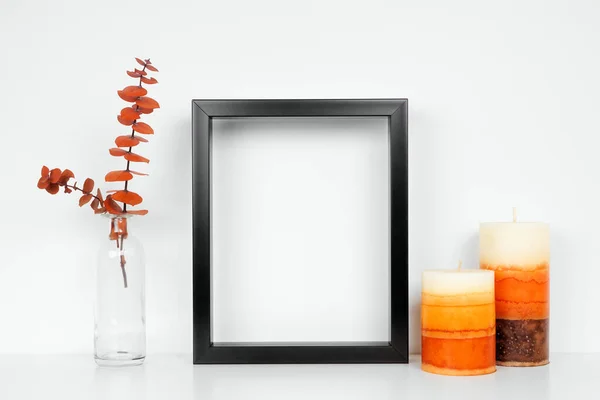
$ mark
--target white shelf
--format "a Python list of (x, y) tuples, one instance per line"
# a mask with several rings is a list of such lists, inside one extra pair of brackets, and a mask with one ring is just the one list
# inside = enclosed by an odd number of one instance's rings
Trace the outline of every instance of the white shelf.
[(171, 399), (175, 400), (196, 399), (274, 400), (295, 399), (309, 400), (362, 399), (378, 400), (387, 399), (476, 399), (485, 400), (594, 399), (598, 398), (600, 379), (600, 354), (551, 354), (551, 365), (534, 368), (499, 368), (495, 374), (475, 377), (448, 377), (429, 374), (420, 370), (419, 356), (412, 356), (409, 365), (213, 365), (193, 366), (190, 355), (179, 356), (163, 355), (150, 356), (142, 367), (112, 368), (98, 368), (91, 356), (55, 355), (0, 355), (0, 399), (57, 399), (64, 400), (111, 399)]

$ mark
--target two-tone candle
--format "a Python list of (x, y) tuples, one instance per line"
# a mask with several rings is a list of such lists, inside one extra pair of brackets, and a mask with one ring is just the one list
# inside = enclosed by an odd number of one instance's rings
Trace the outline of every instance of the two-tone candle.
[(496, 352), (497, 364), (504, 366), (535, 366), (544, 365), (549, 362), (549, 259), (550, 255), (549, 234), (549, 225), (542, 223), (504, 222), (506, 223), (481, 223), (480, 228), (480, 268), (495, 272), (497, 348)]
[(428, 372), (447, 375), (480, 375), (495, 372), (495, 336), (494, 275), (493, 271), (477, 270), (459, 270), (428, 270), (423, 272), (421, 316), (422, 332), (422, 369)]

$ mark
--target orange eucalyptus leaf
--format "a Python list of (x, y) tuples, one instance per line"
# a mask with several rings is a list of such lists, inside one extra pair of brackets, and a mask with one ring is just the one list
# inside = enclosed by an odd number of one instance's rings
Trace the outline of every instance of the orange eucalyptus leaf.
[(118, 121), (122, 124), (126, 126), (129, 126), (133, 124), (135, 122), (132, 120), (125, 119), (120, 115), (118, 115), (117, 118)]
[(132, 210), (128, 209), (127, 212), (127, 213), (137, 215), (144, 215), (148, 214), (148, 210)]
[(83, 189), (83, 191), (89, 193), (93, 190), (94, 186), (94, 182), (91, 178), (87, 178), (84, 182)]
[(136, 68), (137, 69), (133, 70), (141, 76), (146, 76), (147, 74), (147, 72), (143, 70), (140, 70)]
[(73, 172), (68, 169), (65, 169), (62, 173), (58, 181), (59, 185), (63, 186), (67, 184), (68, 180), (75, 177), (73, 173)]
[(124, 157), (125, 159), (132, 162), (142, 162), (149, 163), (149, 159), (146, 158), (134, 153), (128, 153), (124, 155)]
[(111, 148), (110, 150), (109, 148), (109, 153), (113, 156), (122, 156), (128, 153), (127, 151), (119, 148)]
[(41, 177), (38, 181), (37, 187), (40, 189), (45, 189), (51, 184), (48, 182), (48, 178)]
[(61, 174), (62, 173), (60, 169), (57, 168), (50, 170), (49, 181), (51, 184), (55, 184), (59, 181)]
[(110, 214), (121, 214), (123, 211), (120, 205), (115, 201), (113, 199), (111, 195), (110, 195), (105, 199), (104, 206), (106, 209)]
[(141, 138), (137, 137), (132, 137), (128, 135), (124, 135), (122, 136), (118, 136), (115, 140), (115, 144), (119, 147), (132, 147), (137, 145), (142, 141)]
[(146, 143), (149, 141), (143, 137), (139, 136), (134, 137), (140, 142)]
[(100, 214), (106, 212), (106, 208), (104, 207), (102, 207), (97, 209), (93, 212), (96, 214)]
[(133, 71), (134, 72), (130, 71), (126, 71), (129, 76), (135, 78), (140, 78), (142, 75), (137, 72)]
[(50, 171), (48, 167), (47, 166), (43, 166), (41, 170), (41, 175), (42, 177), (46, 177), (48, 176)]
[(126, 94), (122, 91), (117, 91), (117, 92), (120, 98), (128, 102), (136, 102), (137, 98)]
[(160, 108), (159, 103), (157, 102), (153, 99), (149, 97), (140, 97), (140, 98), (136, 100), (136, 104), (140, 107), (147, 109), (153, 109)]
[(138, 105), (137, 109), (140, 113), (145, 114), (149, 114), (153, 112), (153, 109), (140, 107)]
[(65, 186), (64, 192), (68, 194), (72, 192), (72, 191), (69, 187)]
[(138, 86), (126, 86), (122, 91), (126, 96), (137, 97), (145, 96), (147, 94), (147, 90), (145, 88)]
[(92, 201), (91, 205), (90, 203), (91, 208), (95, 210), (99, 207), (100, 203), (100, 201), (96, 198), (95, 197)]
[(120, 114), (122, 118), (124, 118), (128, 120), (135, 120), (139, 118), (140, 117), (140, 113), (134, 110), (134, 108), (130, 107), (126, 107), (122, 109)]
[(46, 191), (51, 194), (53, 195), (57, 193), (59, 193), (58, 192), (60, 188), (58, 184), (56, 183), (51, 183), (46, 187)]
[(149, 84), (155, 84), (159, 82), (154, 78), (153, 77), (149, 78), (145, 77), (141, 77), (141, 81), (144, 83)]
[(132, 179), (133, 175), (127, 171), (112, 171), (105, 175), (105, 181), (108, 182), (128, 181)]
[(154, 134), (154, 132), (152, 128), (147, 124), (142, 122), (137, 122), (133, 124), (132, 129), (136, 132), (144, 134)]
[(159, 72), (157, 68), (156, 68), (152, 65), (151, 64), (147, 64), (146, 67), (149, 70), (155, 72)]
[(141, 203), (143, 200), (141, 196), (134, 192), (129, 191), (121, 190), (112, 195), (113, 200), (121, 202), (134, 206)]
[(79, 206), (81, 207), (86, 204), (92, 199), (92, 195), (90, 194), (86, 194), (82, 196), (79, 201)]
[(135, 57), (137, 58), (135, 58), (138, 63), (142, 66), (144, 66), (147, 64), (144, 61), (139, 58)]
[(100, 201), (103, 201), (102, 193), (101, 192), (99, 188), (98, 187), (96, 197), (100, 199)]
[(131, 171), (131, 169), (129, 172), (136, 175), (144, 176), (148, 176), (148, 174), (135, 171)]

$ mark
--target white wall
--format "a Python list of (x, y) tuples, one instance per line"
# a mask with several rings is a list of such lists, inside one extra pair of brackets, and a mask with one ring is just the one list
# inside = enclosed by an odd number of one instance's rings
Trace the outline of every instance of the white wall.
[(72, 168), (80, 177), (91, 176), (100, 181), (106, 170), (121, 165), (106, 152), (115, 136), (123, 131), (114, 118), (123, 104), (114, 91), (130, 82), (124, 70), (135, 66), (132, 57), (151, 57), (161, 72), (157, 76), (161, 84), (151, 90), (163, 107), (147, 119), (157, 132), (143, 153), (152, 160), (147, 169), (152, 176), (134, 182), (152, 213), (135, 221), (134, 228), (148, 252), (148, 352), (191, 352), (191, 275), (190, 98), (286, 98), (409, 97), (410, 129), (410, 201), (411, 351), (418, 351), (420, 271), (426, 268), (453, 267), (461, 256), (471, 268), (476, 265), (478, 221), (508, 219), (513, 205), (520, 207), (522, 219), (547, 221), (552, 224), (551, 351), (600, 351), (597, 335), (600, 319), (592, 317), (600, 302), (594, 294), (600, 277), (597, 260), (600, 187), (598, 119), (600, 83), (600, 3), (595, 0), (478, 0), (266, 1), (82, 1), (2, 0), (0, 7), (0, 175), (2, 186), (0, 232), (0, 352), (90, 352), (92, 348), (92, 300), (94, 251), (108, 229), (105, 222), (76, 206), (76, 197), (49, 196), (35, 187), (41, 164)]

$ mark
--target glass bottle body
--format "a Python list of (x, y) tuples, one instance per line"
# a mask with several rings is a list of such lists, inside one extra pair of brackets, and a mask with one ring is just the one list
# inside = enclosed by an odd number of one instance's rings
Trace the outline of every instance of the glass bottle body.
[(105, 366), (115, 366), (138, 365), (143, 364), (146, 354), (145, 303), (145, 257), (142, 245), (129, 231), (129, 218), (111, 216), (110, 221), (110, 235), (101, 246), (99, 252), (96, 273), (95, 328), (94, 340), (95, 360), (98, 365)]

